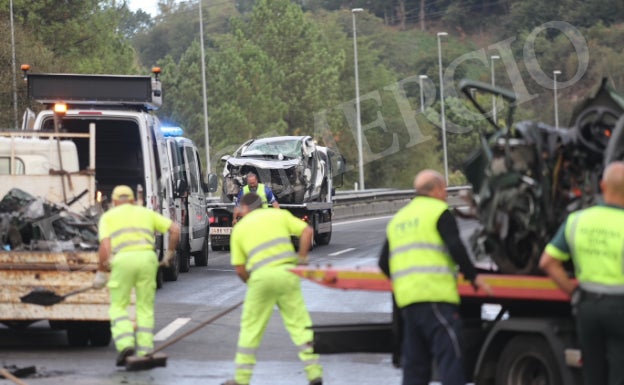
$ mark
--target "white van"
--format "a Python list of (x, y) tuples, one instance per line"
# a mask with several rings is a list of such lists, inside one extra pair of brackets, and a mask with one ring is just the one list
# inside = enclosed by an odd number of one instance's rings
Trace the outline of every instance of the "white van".
[[(94, 145), (84, 138), (72, 138), (78, 153), (79, 169), (86, 169), (93, 155), (96, 197), (105, 209), (109, 203), (112, 190), (117, 185), (124, 184), (133, 188), (138, 199), (143, 205), (173, 219), (175, 209), (170, 177), (170, 166), (164, 137), (161, 131), (159, 119), (151, 112), (161, 105), (161, 84), (158, 78), (159, 70), (154, 70), (155, 77), (147, 76), (57, 74), (27, 74), (29, 97), (47, 107), (36, 115), (32, 129), (42, 132), (59, 132), (75, 134), (94, 132)], [(168, 243), (168, 234), (157, 237), (156, 250), (161, 260)], [(172, 266), (163, 272), (171, 280), (177, 280), (178, 265), (177, 257)], [(162, 275), (158, 277), (161, 285)]]
[(178, 248), (178, 253), (180, 257), (180, 271), (184, 272), (189, 270), (191, 255), (194, 259), (195, 266), (207, 266), (209, 254), (208, 221), (208, 217), (206, 209), (206, 196), (208, 189), (202, 171), (201, 159), (195, 143), (191, 140), (182, 136), (184, 131), (178, 127), (161, 128), (167, 144), (167, 153), (171, 167), (170, 179), (173, 183), (174, 199), (176, 210), (176, 218), (181, 228), (181, 238)]

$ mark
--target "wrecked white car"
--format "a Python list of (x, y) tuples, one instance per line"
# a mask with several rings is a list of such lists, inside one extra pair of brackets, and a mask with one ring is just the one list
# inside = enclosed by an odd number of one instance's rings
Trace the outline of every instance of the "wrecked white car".
[(330, 162), (343, 157), (326, 147), (318, 146), (310, 136), (282, 136), (250, 140), (241, 145), (233, 155), (226, 155), (220, 159), (225, 163), (223, 174), (223, 197), (231, 202), (245, 184), (247, 173), (252, 172), (257, 174), (260, 182), (268, 185), (276, 196), (280, 204), (297, 204), (305, 202), (322, 201), (327, 201), (330, 195), (328, 179), (332, 179)]

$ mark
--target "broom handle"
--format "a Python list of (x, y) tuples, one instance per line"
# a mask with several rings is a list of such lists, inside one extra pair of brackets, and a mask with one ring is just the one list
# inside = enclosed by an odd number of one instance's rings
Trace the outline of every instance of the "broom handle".
[(218, 314), (202, 322), (194, 327), (190, 329), (178, 336), (164, 343), (158, 347), (153, 350), (150, 356), (166, 348), (193, 333), (204, 327), (209, 324), (233, 311), (243, 304), (242, 300)]
[(93, 288), (92, 284), (91, 286), (80, 288), (69, 292), (63, 295), (63, 299), (67, 297), (81, 293), (89, 290), (93, 289)]

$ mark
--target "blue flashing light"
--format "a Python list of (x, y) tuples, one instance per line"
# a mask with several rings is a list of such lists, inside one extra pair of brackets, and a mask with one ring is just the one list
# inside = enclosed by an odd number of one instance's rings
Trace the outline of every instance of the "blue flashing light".
[(164, 136), (167, 137), (176, 137), (183, 136), (184, 133), (181, 127), (161, 127), (161, 131)]

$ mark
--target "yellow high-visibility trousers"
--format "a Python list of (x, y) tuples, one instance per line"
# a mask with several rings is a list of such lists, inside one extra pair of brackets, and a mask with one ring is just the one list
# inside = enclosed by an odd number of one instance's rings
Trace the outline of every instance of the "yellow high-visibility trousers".
[(312, 322), (304, 302), (301, 290), (300, 278), (288, 270), (294, 265), (284, 265), (263, 267), (251, 273), (241, 316), (241, 324), (235, 361), (236, 366), (235, 375), (235, 381), (239, 384), (249, 384), (256, 361), (256, 352), (262, 340), (264, 332), (272, 314), (275, 305), (277, 305), (286, 328), (293, 342), (299, 349), (298, 356), (303, 363), (308, 381), (322, 377), (322, 367), (319, 363), (319, 355), (313, 353), (312, 342), (313, 341)]
[[(144, 251), (122, 252), (116, 255), (111, 262), (111, 272), (109, 281), (107, 285), (110, 293), (110, 302), (109, 315), (111, 322), (111, 332), (118, 353), (127, 347), (136, 348), (136, 353), (141, 356), (150, 353), (153, 349), (154, 305), (156, 286), (156, 275), (158, 267), (158, 260), (154, 251), (148, 250)], [(128, 313), (128, 308), (133, 287), (135, 290), (136, 328), (136, 338), (134, 327)]]

